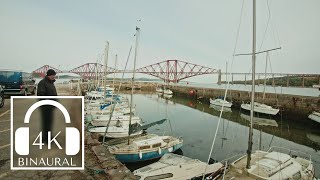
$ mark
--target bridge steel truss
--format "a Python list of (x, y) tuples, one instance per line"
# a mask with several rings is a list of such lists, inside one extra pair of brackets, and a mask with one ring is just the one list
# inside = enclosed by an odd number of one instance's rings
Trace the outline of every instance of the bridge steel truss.
[(41, 77), (45, 77), (47, 72), (49, 69), (53, 69), (56, 73), (60, 73), (64, 72), (56, 68), (52, 67), (48, 65), (45, 65), (33, 71), (32, 73), (40, 75)]
[[(137, 69), (136, 72), (153, 76), (163, 80), (165, 82), (170, 82), (177, 83), (182, 80), (188, 78), (201, 75), (212, 74), (218, 74), (218, 84), (221, 84), (221, 76), (228, 74), (223, 72), (219, 69), (215, 69), (183, 61), (179, 60), (167, 60), (160, 62), (147, 66)], [(33, 71), (33, 73), (39, 74), (42, 78), (45, 76), (48, 69), (52, 69), (59, 73), (74, 73), (80, 75), (84, 79), (95, 79), (97, 74), (99, 77), (103, 77), (105, 69), (104, 65), (97, 63), (87, 63), (80, 66), (69, 71), (62, 71), (49, 65), (45, 65)], [(287, 77), (287, 86), (289, 86), (289, 77), (294, 77), (294, 76), (302, 78), (302, 88), (304, 85), (305, 77), (318, 77), (319, 84), (320, 86), (320, 74), (311, 74), (303, 73), (305, 74), (283, 73), (267, 73), (266, 75), (272, 78), (274, 85), (274, 80), (275, 76), (280, 77)], [(107, 67), (107, 74), (118, 73), (132, 73), (132, 70), (118, 70), (111, 67)], [(233, 75), (244, 76), (245, 82), (246, 84), (247, 77), (251, 73), (231, 73), (231, 83), (233, 83)], [(260, 75), (264, 76), (264, 73), (256, 73), (260, 80)]]
[(203, 66), (190, 63), (184, 61), (176, 60), (167, 60), (147, 66), (137, 69), (137, 72), (140, 73), (147, 74), (161, 79), (165, 81), (166, 82), (172, 82), (177, 83), (182, 80), (188, 78), (200, 75), (211, 74), (218, 74), (219, 70)]
[[(103, 77), (105, 70), (105, 66), (101, 64), (97, 63), (87, 63), (80, 66), (69, 71), (69, 72), (74, 73), (79, 75), (84, 79), (95, 79), (97, 74), (99, 77)], [(106, 71), (108, 73), (106, 74), (117, 73), (117, 70), (113, 68), (109, 67), (108, 66)]]

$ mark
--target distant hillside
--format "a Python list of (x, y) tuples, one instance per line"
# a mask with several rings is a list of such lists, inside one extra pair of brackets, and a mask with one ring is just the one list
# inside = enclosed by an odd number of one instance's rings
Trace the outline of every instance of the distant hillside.
[[(319, 83), (319, 78), (317, 77), (304, 77), (304, 86), (307, 87), (311, 87), (314, 85), (320, 84)], [(301, 87), (302, 85), (302, 77), (298, 77), (292, 76), (293, 77), (289, 77), (289, 86), (296, 87)], [(275, 86), (287, 86), (287, 77), (276, 77), (278, 78), (274, 78)], [(250, 84), (253, 82), (250, 80), (246, 81), (233, 81), (234, 84)], [(258, 79), (254, 82), (257, 84), (262, 84), (264, 83), (264, 79)], [(272, 85), (272, 78), (267, 78), (266, 83), (268, 85)], [(226, 83), (224, 80), (222, 83)]]

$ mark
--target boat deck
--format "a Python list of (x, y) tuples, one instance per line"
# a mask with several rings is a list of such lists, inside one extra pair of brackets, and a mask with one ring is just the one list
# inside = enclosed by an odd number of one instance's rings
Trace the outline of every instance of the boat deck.
[[(229, 169), (226, 173), (224, 178), (227, 179), (240, 179), (253, 180), (257, 178), (255, 177), (251, 177), (247, 170), (246, 169), (247, 160), (247, 156), (238, 161), (234, 164), (231, 165)], [(266, 153), (254, 153), (256, 154), (252, 154), (251, 158), (251, 162), (255, 162), (262, 158), (265, 154)], [(260, 171), (259, 173), (263, 176)]]

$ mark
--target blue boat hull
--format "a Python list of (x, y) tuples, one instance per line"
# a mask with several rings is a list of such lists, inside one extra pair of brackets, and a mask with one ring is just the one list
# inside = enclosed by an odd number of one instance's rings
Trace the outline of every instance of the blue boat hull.
[(140, 159), (139, 153), (133, 154), (117, 154), (115, 155), (116, 159), (117, 159), (121, 162), (125, 163), (138, 162), (150, 160), (159, 158), (163, 156), (164, 154), (168, 153), (173, 152), (181, 148), (183, 144), (181, 143), (174, 146), (173, 147), (172, 151), (169, 151), (169, 148), (163, 149), (161, 149), (161, 154), (159, 154), (158, 150), (149, 152), (142, 153), (142, 157)]

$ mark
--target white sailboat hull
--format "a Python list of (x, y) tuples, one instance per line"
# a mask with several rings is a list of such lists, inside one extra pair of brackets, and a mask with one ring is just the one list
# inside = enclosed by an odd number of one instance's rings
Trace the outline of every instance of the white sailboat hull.
[(163, 93), (168, 95), (172, 95), (174, 93), (169, 89), (167, 89), (163, 91)]
[(210, 104), (216, 105), (219, 106), (229, 107), (229, 109), (232, 105), (233, 104), (227, 101), (225, 101), (221, 99), (214, 99), (214, 100), (210, 98)]
[[(110, 115), (111, 111), (109, 110), (86, 110), (86, 114), (91, 115)], [(125, 109), (115, 110), (114, 113), (125, 115), (123, 114), (130, 114), (130, 108), (123, 108)], [(132, 107), (132, 113), (136, 112), (135, 111), (134, 107), (133, 109)]]
[[(109, 120), (105, 119), (99, 119), (97, 120), (92, 120), (91, 123), (93, 126), (107, 126)], [(118, 123), (125, 124), (129, 124), (129, 119), (124, 119), (118, 120), (120, 119), (116, 120), (118, 119), (113, 119), (111, 120), (109, 125), (114, 126), (118, 124)], [(132, 119), (131, 123), (133, 124), (137, 123), (141, 123), (142, 122), (140, 118), (136, 117)]]
[[(272, 108), (271, 106), (268, 106), (264, 104), (256, 103), (255, 102), (254, 111), (255, 112), (261, 113), (263, 114), (276, 115), (279, 111), (279, 109)], [(242, 104), (241, 107), (243, 109), (250, 111), (251, 109), (251, 104)]]
[[(126, 127), (122, 127), (110, 126), (108, 128), (108, 132), (106, 133), (106, 137), (111, 138), (118, 138), (127, 137), (129, 133), (128, 134), (129, 130), (128, 124)], [(92, 128), (88, 130), (92, 133), (98, 133), (103, 136), (105, 132), (106, 128), (107, 127), (95, 127), (97, 128)], [(129, 135), (138, 135), (143, 133), (142, 129), (141, 131), (136, 132)]]

